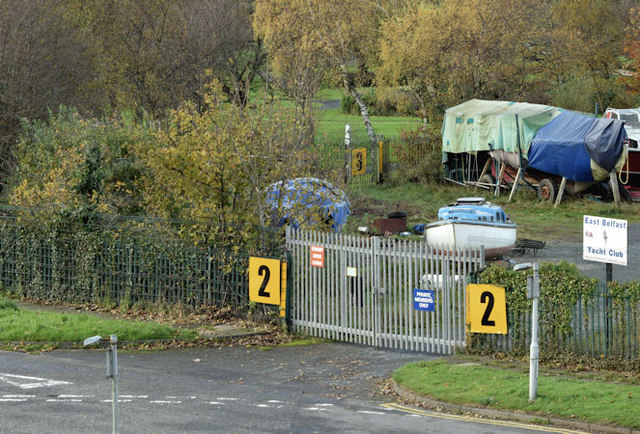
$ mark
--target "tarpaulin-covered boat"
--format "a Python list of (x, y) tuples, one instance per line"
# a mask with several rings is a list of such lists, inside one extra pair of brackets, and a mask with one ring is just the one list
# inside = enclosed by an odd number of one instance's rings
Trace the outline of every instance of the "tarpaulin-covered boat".
[(594, 118), (586, 115), (568, 111), (561, 114), (539, 130), (533, 139), (529, 150), (527, 167), (562, 177), (575, 182), (590, 183), (606, 180), (611, 171), (622, 167), (624, 155), (624, 143), (627, 137), (623, 122), (613, 119)]
[(271, 184), (266, 190), (266, 202), (270, 209), (273, 224), (280, 226), (288, 224), (295, 228), (302, 226), (315, 226), (323, 224), (330, 227), (335, 231), (339, 232), (350, 214), (350, 204), (346, 195), (343, 191), (327, 181), (310, 177), (305, 178), (296, 178)]
[(446, 110), (442, 131), (445, 177), (453, 182), (490, 188), (510, 187), (521, 182), (538, 189), (539, 196), (546, 200), (553, 201), (558, 191), (557, 183), (563, 180), (571, 192), (580, 192), (597, 182), (606, 180), (610, 172), (620, 168), (624, 159), (624, 143), (626, 136), (621, 120), (602, 119), (545, 105), (497, 101), (471, 100)]
[(480, 181), (481, 169), (491, 157), (490, 152), (494, 154), (494, 158), (512, 158), (511, 165), (519, 164), (520, 156), (526, 156), (532, 141), (538, 130), (562, 113), (562, 109), (545, 105), (521, 102), (495, 101), (473, 99), (446, 110), (443, 121), (442, 132), (442, 153), (446, 179), (451, 181), (466, 184)]

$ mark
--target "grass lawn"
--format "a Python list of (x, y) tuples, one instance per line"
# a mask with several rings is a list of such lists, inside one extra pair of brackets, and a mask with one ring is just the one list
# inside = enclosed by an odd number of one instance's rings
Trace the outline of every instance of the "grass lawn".
[(152, 322), (139, 322), (128, 320), (103, 319), (94, 315), (73, 313), (67, 314), (45, 311), (38, 311), (20, 308), (12, 301), (0, 298), (0, 342), (82, 342), (85, 338), (96, 335), (107, 336), (115, 333), (120, 341), (133, 340), (184, 338), (197, 337), (197, 333), (192, 330), (177, 329), (173, 327)]
[(627, 427), (640, 428), (640, 385), (600, 381), (596, 379), (540, 372), (538, 386), (538, 399), (531, 403), (528, 400), (529, 381), (528, 370), (518, 369), (498, 369), (499, 367), (455, 359), (420, 362), (404, 366), (394, 373), (394, 378), (399, 385), (420, 394), (438, 400), (461, 405), (481, 406), (495, 409), (516, 410), (543, 416), (557, 416), (605, 424), (617, 424)]
[(435, 220), (439, 208), (463, 196), (479, 196), (501, 205), (505, 211), (518, 225), (518, 238), (527, 238), (545, 241), (559, 240), (580, 241), (582, 237), (582, 219), (585, 214), (603, 216), (636, 222), (640, 222), (640, 215), (637, 204), (623, 204), (619, 210), (611, 203), (606, 203), (586, 198), (566, 198), (558, 208), (537, 198), (533, 191), (522, 189), (518, 191), (512, 202), (508, 202), (508, 193), (495, 199), (492, 192), (480, 189), (476, 192), (471, 188), (444, 183), (434, 184), (393, 184), (365, 186), (352, 188), (347, 192), (355, 215), (349, 216), (347, 232), (363, 224), (371, 224), (374, 218), (382, 216), (395, 210), (396, 204), (408, 214), (408, 224), (409, 228), (418, 223), (428, 223)]
[[(351, 126), (352, 141), (368, 140), (362, 117), (358, 115), (351, 115), (343, 114), (338, 107), (337, 109), (319, 110), (317, 114), (318, 126), (317, 138), (330, 142), (338, 142), (344, 140), (345, 125), (348, 124)], [(389, 138), (397, 137), (401, 131), (415, 129), (422, 123), (421, 119), (410, 117), (371, 116), (371, 122), (376, 134)]]

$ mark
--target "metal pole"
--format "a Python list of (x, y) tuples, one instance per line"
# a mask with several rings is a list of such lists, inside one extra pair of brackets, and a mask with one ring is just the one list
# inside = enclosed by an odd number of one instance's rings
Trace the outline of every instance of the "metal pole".
[(538, 263), (534, 263), (533, 266), (532, 299), (533, 297), (531, 333), (532, 334), (530, 350), (530, 362), (529, 385), (529, 401), (534, 401), (537, 397), (537, 391), (539, 359), (538, 330), (539, 290), (539, 276), (538, 271), (539, 267)]
[(112, 388), (113, 416), (113, 434), (118, 434), (118, 399), (119, 395), (118, 390), (118, 380), (117, 357), (117, 335), (111, 335), (110, 338), (110, 353), (112, 358), (111, 363)]
[(349, 124), (345, 124), (345, 129), (345, 175), (344, 173), (345, 182), (348, 183), (351, 181), (352, 176), (351, 165), (352, 165), (350, 148), (351, 138), (351, 129)]

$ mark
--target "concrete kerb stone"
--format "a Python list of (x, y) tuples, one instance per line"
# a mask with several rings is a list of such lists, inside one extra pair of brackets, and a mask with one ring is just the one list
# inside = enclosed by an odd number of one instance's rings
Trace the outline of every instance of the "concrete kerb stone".
[(494, 419), (511, 420), (534, 425), (541, 425), (542, 422), (547, 425), (563, 428), (580, 430), (592, 432), (632, 434), (640, 434), (640, 431), (629, 428), (604, 425), (581, 421), (536, 415), (518, 412), (514, 412), (474, 407), (464, 405), (452, 404), (435, 400), (415, 393), (402, 387), (393, 380), (393, 390), (401, 397), (409, 401), (418, 402), (431, 409), (438, 410), (442, 410), (449, 413), (460, 414), (472, 414)]

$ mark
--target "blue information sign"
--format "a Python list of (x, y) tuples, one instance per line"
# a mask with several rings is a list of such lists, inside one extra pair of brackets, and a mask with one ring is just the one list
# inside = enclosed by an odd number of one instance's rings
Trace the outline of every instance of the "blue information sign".
[(434, 291), (430, 290), (417, 289), (413, 289), (414, 310), (427, 311), (434, 311), (435, 304), (434, 299)]

